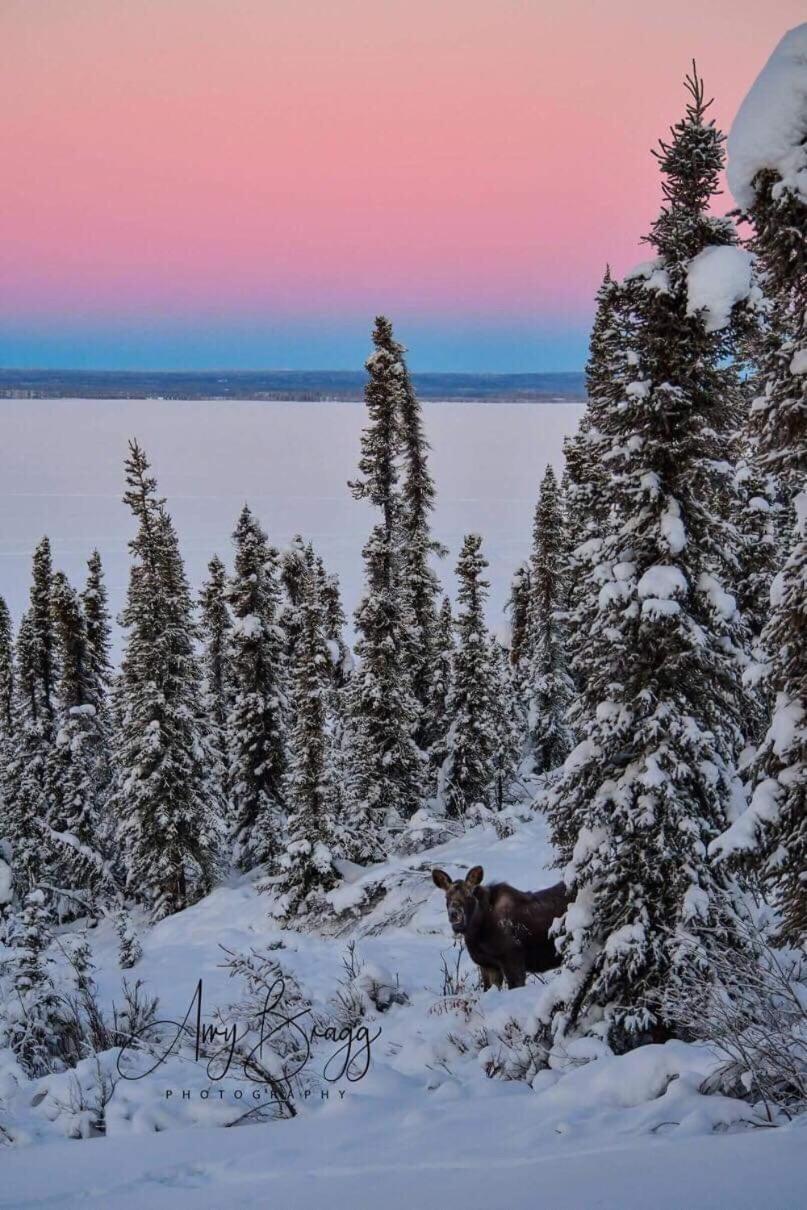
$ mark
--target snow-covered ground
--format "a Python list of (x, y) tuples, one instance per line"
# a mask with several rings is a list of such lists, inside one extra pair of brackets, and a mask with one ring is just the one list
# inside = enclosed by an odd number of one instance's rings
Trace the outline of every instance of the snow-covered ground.
[[(240, 995), (221, 963), (222, 947), (242, 951), (283, 944), (269, 951), (317, 1010), (332, 1012), (334, 993), (346, 987), (343, 962), (350, 942), (356, 943), (359, 987), (368, 976), (394, 986), (406, 999), (380, 1012), (370, 1006), (364, 1020), (373, 1040), (371, 1068), (360, 1081), (314, 1082), (295, 1119), (224, 1129), (248, 1108), (255, 1087), (231, 1075), (213, 1082), (187, 1047), (141, 1080), (120, 1080), (107, 1109), (107, 1137), (76, 1141), (63, 1136), (78, 1124), (69, 1111), (69, 1074), (22, 1082), (11, 1066), (0, 1073), (1, 1121), (14, 1121), (20, 1145), (1, 1150), (0, 1207), (156, 1207), (220, 1209), (227, 1206), (369, 1209), (547, 1207), (553, 1210), (695, 1210), (797, 1210), (807, 1187), (807, 1135), (800, 1124), (774, 1129), (754, 1128), (755, 1115), (747, 1103), (697, 1091), (715, 1061), (705, 1047), (678, 1043), (646, 1047), (620, 1058), (599, 1052), (593, 1042), (557, 1058), (530, 1083), (489, 1076), (506, 1058), (512, 1029), (529, 1023), (541, 987), (532, 979), (523, 990), (478, 992), (467, 955), (459, 962), (464, 994), (444, 994), (443, 959), (453, 971), (456, 954), (441, 894), (429, 876), (434, 864), (458, 872), (483, 859), (487, 878), (505, 878), (522, 887), (540, 887), (554, 878), (542, 820), (520, 819), (513, 834), (502, 838), (484, 824), (434, 849), (391, 860), (337, 889), (334, 900), (342, 911), (361, 903), (362, 891), (384, 883), (388, 893), (379, 901), (370, 893), (360, 913), (312, 933), (278, 929), (268, 914), (272, 898), (245, 878), (219, 888), (203, 902), (143, 933), (144, 955), (132, 972), (160, 997), (160, 1019), (182, 1021), (202, 978), (204, 1020)], [(101, 1001), (119, 1000), (120, 978), (111, 923), (89, 933)], [(322, 1073), (331, 1047), (313, 1049), (309, 1071)]]
[[(162, 493), (168, 496), (192, 583), (199, 584), (214, 551), (229, 561), (232, 529), (241, 506), (248, 501), (275, 544), (285, 544), (297, 531), (314, 541), (330, 569), (339, 573), (348, 612), (356, 605), (360, 591), (361, 547), (371, 522), (364, 504), (352, 499), (346, 480), (355, 477), (364, 407), (357, 403), (52, 400), (0, 400), (0, 590), (16, 620), (25, 606), (33, 546), (45, 532), (52, 541), (55, 564), (78, 584), (84, 579), (86, 555), (97, 544), (105, 564), (113, 611), (123, 602), (128, 572), (127, 541), (133, 529), (121, 500), (127, 439), (135, 436), (149, 453)], [(545, 465), (562, 466), (562, 438), (575, 430), (582, 404), (423, 403), (438, 493), (434, 532), (451, 550), (443, 570), (446, 583), (453, 586), (453, 566), (465, 531), (480, 531), (491, 566), (491, 623), (499, 624), (513, 568), (528, 553), (533, 510)]]

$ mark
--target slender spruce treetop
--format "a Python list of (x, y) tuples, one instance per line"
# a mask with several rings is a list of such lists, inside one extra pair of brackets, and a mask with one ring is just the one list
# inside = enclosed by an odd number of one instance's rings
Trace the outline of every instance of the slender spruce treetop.
[(50, 735), (56, 711), (55, 692), (57, 669), (51, 591), (53, 574), (50, 541), (44, 536), (34, 551), (30, 600), (28, 615), (35, 674), (33, 689), (32, 710)]
[(11, 842), (15, 896), (21, 900), (38, 885), (47, 865), (43, 838), (48, 810), (47, 785), (47, 762), (52, 737), (50, 726), (41, 709), (42, 691), (39, 674), (38, 646), (28, 610), (21, 619), (16, 642), (12, 710), (13, 733), (2, 769), (2, 824), (0, 834)]
[(603, 1016), (613, 1045), (634, 1046), (664, 1017), (664, 998), (682, 958), (681, 935), (717, 928), (727, 945), (736, 940), (724, 909), (726, 885), (706, 859), (707, 846), (725, 828), (746, 706), (735, 655), (736, 602), (726, 586), (724, 551), (736, 548), (736, 536), (716, 495), (731, 472), (724, 455), (736, 425), (734, 373), (725, 360), (731, 349), (731, 328), (712, 330), (701, 313), (689, 313), (688, 268), (694, 256), (734, 241), (731, 225), (707, 212), (722, 163), (722, 137), (708, 117), (702, 83), (695, 73), (687, 79), (687, 112), (658, 151), (666, 202), (647, 239), (659, 255), (625, 283), (631, 309), (621, 361), (634, 375), (626, 386), (617, 378), (611, 407), (601, 409), (599, 455), (607, 467), (604, 533), (584, 591), (589, 599), (586, 631), (576, 638), (575, 667), (582, 687), (577, 717), (581, 739), (558, 782), (553, 813), (567, 819), (566, 835), (577, 838), (565, 876), (576, 898), (559, 931), (566, 976), (557, 1027), (584, 1029)]
[(458, 583), (457, 645), (454, 657), (451, 695), (449, 709), (451, 724), (446, 743), (447, 753), (441, 774), (441, 790), (447, 814), (461, 818), (474, 805), (491, 806), (494, 789), (494, 756), (497, 744), (495, 721), (494, 682), (488, 633), (485, 622), (485, 605), (489, 584), (483, 577), (488, 564), (482, 552), (482, 539), (476, 533), (465, 537), (456, 568)]
[(0, 596), (0, 748), (10, 740), (13, 730), (13, 684), (14, 680), (13, 663), (13, 635), (11, 617), (5, 599)]
[(492, 727), (495, 739), (492, 757), (492, 788), (491, 805), (500, 812), (512, 796), (511, 792), (518, 775), (519, 760), (524, 742), (523, 716), (518, 701), (514, 670), (509, 660), (508, 650), (491, 634), (489, 642), (492, 694)]
[(234, 822), (234, 860), (244, 870), (266, 862), (273, 870), (282, 851), (285, 810), (286, 736), (288, 707), (283, 633), (278, 622), (280, 594), (278, 550), (268, 544), (267, 536), (247, 505), (243, 508), (234, 532), (235, 558), (228, 599), (233, 618), (229, 660), (232, 697), (228, 725), (229, 783)]
[(322, 603), (325, 634), (331, 656), (334, 686), (338, 689), (344, 686), (349, 679), (353, 669), (352, 655), (343, 634), (346, 621), (345, 611), (342, 603), (338, 575), (328, 572), (321, 557), (316, 554), (314, 564), (314, 572), (317, 583), (317, 589)]
[(310, 566), (302, 584), (293, 689), (295, 722), (290, 739), (290, 758), (286, 792), (289, 809), (288, 838), (281, 862), (280, 890), (284, 897), (284, 908), (287, 915), (301, 914), (317, 905), (324, 892), (332, 888), (339, 879), (333, 859), (346, 851), (339, 841), (339, 821), (336, 816), (337, 798), (335, 791), (329, 720), (332, 684), (332, 663), (325, 632), (326, 620), (315, 566)]
[(90, 675), (93, 682), (93, 701), (100, 710), (103, 706), (112, 681), (112, 668), (110, 656), (111, 634), (111, 622), (108, 604), (108, 597), (100, 554), (96, 549), (87, 562), (88, 572), (85, 587), (81, 595), (81, 603), (85, 622)]
[(13, 738), (9, 745), (3, 774), (5, 823), (1, 831), (11, 839), (16, 894), (22, 897), (37, 886), (51, 864), (50, 852), (45, 839), (50, 804), (48, 776), (49, 762), (55, 735), (57, 707), (56, 690), (58, 663), (51, 593), (53, 573), (49, 539), (45, 536), (34, 550), (29, 606), (21, 622), (16, 645), (12, 716)]
[(99, 823), (106, 787), (105, 738), (99, 712), (98, 683), (88, 640), (87, 627), (80, 598), (61, 571), (53, 576), (52, 603), (59, 665), (57, 730), (48, 758), (49, 808), (47, 822), (47, 840), (54, 853), (52, 877), (60, 887), (95, 893), (111, 881), (99, 846)]
[(559, 486), (551, 464), (545, 471), (535, 512), (531, 563), (530, 642), (531, 657), (528, 678), (528, 729), (531, 748), (537, 771), (548, 772), (563, 763), (572, 746), (567, 714), (573, 694), (573, 686), (568, 670), (566, 628), (563, 612), (566, 598), (562, 503)]
[(435, 639), (434, 667), (432, 677), (432, 695), (429, 708), (436, 737), (431, 747), (430, 754), (433, 769), (437, 772), (442, 766), (447, 754), (446, 744), (450, 723), (450, 698), (452, 682), (452, 674), (455, 646), (454, 623), (450, 598), (444, 596), (437, 619)]
[(531, 579), (530, 565), (526, 561), (515, 570), (511, 583), (510, 595), (506, 608), (510, 616), (510, 658), (515, 670), (520, 673), (525, 673), (529, 662), (531, 634), (530, 625)]
[(431, 520), (436, 494), (428, 463), (429, 445), (424, 432), (422, 410), (401, 354), (405, 378), (400, 419), (400, 432), (404, 471), (401, 507), (404, 579), (411, 615), (411, 673), (412, 689), (421, 713), (415, 739), (425, 752), (438, 737), (430, 710), (437, 621), (437, 602), (440, 591), (439, 580), (429, 561), (431, 555), (444, 555), (446, 550), (431, 536)]
[(226, 802), (227, 792), (227, 731), (230, 694), (230, 635), (232, 624), (227, 599), (228, 584), (225, 566), (220, 558), (214, 555), (208, 564), (208, 576), (199, 594), (199, 624), (203, 647), (202, 663), (203, 669), (203, 709), (210, 737), (212, 760), (211, 773), (218, 785), (222, 800)]
[(118, 690), (118, 725), (114, 754), (114, 783), (111, 804), (117, 819), (117, 834), (129, 893), (149, 906), (155, 919), (182, 909), (213, 886), (217, 870), (220, 807), (207, 773), (208, 747), (201, 707), (201, 671), (195, 649), (196, 630), (192, 619), (192, 602), (174, 528), (145, 455), (136, 442), (131, 442), (126, 465), (126, 501), (137, 523), (137, 532), (129, 545), (133, 560), (126, 603), (120, 619), (127, 632)]

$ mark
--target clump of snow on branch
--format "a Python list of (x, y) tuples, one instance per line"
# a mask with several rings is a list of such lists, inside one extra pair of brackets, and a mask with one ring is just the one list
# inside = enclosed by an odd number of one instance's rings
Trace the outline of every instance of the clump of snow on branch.
[(706, 331), (713, 332), (726, 328), (730, 321), (734, 306), (752, 297), (754, 290), (759, 297), (760, 293), (753, 283), (753, 257), (747, 250), (734, 246), (707, 246), (690, 261), (687, 274), (687, 315), (695, 315), (701, 313)]

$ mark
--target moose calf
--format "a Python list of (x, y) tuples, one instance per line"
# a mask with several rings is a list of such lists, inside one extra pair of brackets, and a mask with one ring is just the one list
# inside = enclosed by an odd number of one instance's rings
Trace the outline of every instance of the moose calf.
[(558, 967), (560, 960), (548, 932), (554, 920), (565, 913), (570, 898), (563, 882), (537, 892), (523, 892), (503, 882), (482, 887), (483, 867), (476, 866), (469, 870), (464, 880), (452, 880), (444, 870), (432, 870), (433, 881), (445, 892), (449, 921), (455, 934), (463, 937), (470, 957), (480, 967), (484, 988), (501, 987), (504, 978), (509, 988), (524, 986), (527, 972), (540, 973)]

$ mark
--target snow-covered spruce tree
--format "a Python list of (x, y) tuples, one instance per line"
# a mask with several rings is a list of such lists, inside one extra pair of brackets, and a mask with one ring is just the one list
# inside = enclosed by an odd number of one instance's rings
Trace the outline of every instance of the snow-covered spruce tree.
[(574, 656), (589, 632), (596, 600), (591, 591), (591, 583), (604, 573), (599, 569), (607, 561), (606, 536), (614, 527), (615, 521), (611, 514), (615, 505), (609, 486), (612, 470), (607, 458), (608, 438), (613, 410), (618, 407), (625, 389), (635, 376), (635, 357), (630, 336), (632, 317), (629, 288), (611, 277), (608, 269), (597, 294), (589, 357), (586, 367), (587, 404), (576, 433), (564, 442), (565, 465), (563, 506), (566, 525), (566, 603), (568, 612), (567, 641), (573, 678), (578, 686), (582, 685), (586, 669), (585, 660), (575, 661)]
[(57, 646), (59, 672), (57, 690), (58, 706), (56, 734), (48, 756), (47, 778), (49, 806), (46, 824), (48, 844), (54, 855), (50, 877), (61, 890), (84, 893), (77, 901), (71, 896), (71, 914), (75, 914), (79, 903), (88, 904), (110, 881), (99, 842), (99, 823), (107, 787), (104, 776), (106, 739), (99, 715), (98, 685), (89, 646), (86, 625), (79, 597), (63, 573), (57, 572), (52, 581), (52, 607)]
[[(111, 644), (111, 619), (108, 604), (108, 597), (100, 554), (95, 549), (87, 562), (88, 571), (84, 589), (80, 595), (86, 631), (90, 699), (96, 707), (96, 724), (101, 739), (96, 748), (96, 780), (100, 793), (104, 792), (107, 798), (112, 775), (110, 754), (112, 743), (113, 722), (112, 711), (112, 689), (114, 677), (110, 654)], [(108, 849), (111, 838), (112, 822), (105, 810), (99, 822), (102, 850)]]
[(566, 876), (575, 898), (558, 931), (565, 970), (555, 1028), (604, 1031), (617, 1048), (633, 1046), (664, 1020), (664, 996), (683, 960), (681, 933), (693, 937), (714, 929), (727, 947), (737, 940), (726, 911), (723, 878), (706, 860), (707, 845), (725, 828), (746, 705), (732, 644), (736, 609), (719, 578), (725, 550), (736, 548), (736, 536), (716, 503), (716, 484), (724, 482), (724, 453), (735, 422), (733, 370), (726, 363), (732, 332), (690, 296), (691, 266), (719, 253), (716, 272), (736, 255), (732, 225), (707, 213), (723, 162), (722, 137), (708, 118), (702, 83), (693, 72), (686, 113), (657, 153), (663, 177), (664, 205), (648, 239), (659, 255), (629, 279), (632, 313), (624, 359), (636, 375), (604, 414), (600, 456), (608, 467), (605, 548), (586, 589), (591, 596), (588, 630), (579, 637), (576, 659), (581, 666), (580, 743), (568, 759), (556, 788), (555, 815), (577, 839)]
[(445, 596), (442, 602), (436, 624), (432, 681), (432, 694), (429, 707), (435, 738), (430, 749), (430, 759), (434, 776), (438, 778), (438, 797), (440, 793), (439, 774), (447, 754), (446, 741), (450, 725), (450, 699), (455, 646), (454, 623), (450, 598)]
[(739, 568), (737, 587), (738, 604), (749, 632), (750, 642), (756, 658), (764, 658), (758, 650), (758, 643), (770, 611), (770, 585), (781, 563), (782, 547), (782, 505), (780, 488), (776, 476), (760, 467), (756, 449), (750, 449), (738, 460), (735, 478), (735, 491), (738, 509), (738, 527), (741, 544), (738, 554)]
[(246, 870), (267, 862), (272, 874), (283, 849), (285, 809), (283, 784), (286, 771), (287, 679), (284, 655), (284, 636), (277, 619), (280, 597), (278, 550), (268, 544), (267, 537), (248, 506), (243, 507), (234, 534), (235, 558), (228, 599), (233, 618), (229, 659), (231, 689), (228, 734), (230, 800), (233, 817), (234, 860), (241, 869)]
[(428, 465), (429, 445), (424, 432), (422, 410), (408, 374), (401, 349), (400, 358), (404, 377), (400, 417), (400, 436), (404, 470), (401, 494), (401, 539), (403, 546), (403, 581), (412, 615), (411, 626), (410, 674), (413, 693), (419, 708), (419, 719), (415, 734), (416, 742), (423, 751), (428, 751), (439, 735), (431, 712), (439, 588), (439, 579), (430, 564), (430, 555), (445, 555), (445, 548), (432, 538), (430, 524), (436, 493)]
[(47, 953), (52, 937), (52, 919), (45, 894), (41, 889), (36, 888), (26, 894), (21, 912), (12, 924), (11, 939), (13, 992), (0, 1011), (0, 1034), (5, 1035), (3, 1041), (12, 1051), (28, 1075), (37, 1078), (59, 1068), (59, 1034), (62, 1023), (59, 998), (52, 978)]
[(47, 761), (52, 739), (51, 724), (41, 709), (41, 686), (38, 674), (37, 650), (29, 615), (26, 611), (20, 623), (15, 649), (13, 708), (13, 733), (2, 772), (2, 824), (0, 834), (10, 842), (16, 899), (20, 900), (37, 885), (47, 864), (43, 835), (48, 808), (46, 785)]
[(208, 564), (208, 577), (199, 593), (199, 626), (203, 647), (203, 692), (202, 707), (208, 730), (211, 756), (210, 774), (218, 788), (218, 793), (227, 814), (228, 800), (228, 761), (227, 734), (230, 699), (230, 677), (229, 672), (231, 620), (227, 599), (228, 585), (225, 565), (215, 554)]
[(279, 555), (279, 573), (282, 592), (281, 602), (278, 612), (278, 621), (284, 636), (284, 647), (286, 666), (290, 669), (294, 668), (296, 661), (296, 649), (302, 627), (303, 600), (305, 595), (307, 578), (311, 571), (314, 559), (313, 549), (310, 543), (306, 543), (301, 535), (297, 534), (292, 539), (288, 547)]
[(523, 715), (517, 697), (514, 671), (510, 663), (508, 650), (492, 635), (490, 641), (490, 658), (492, 693), (492, 723), (495, 740), (492, 758), (492, 788), (491, 805), (501, 811), (509, 799), (518, 774), (519, 759), (524, 745)]
[(201, 671), (194, 647), (196, 637), (190, 594), (173, 525), (142, 449), (132, 441), (126, 464), (126, 501), (139, 528), (128, 546), (133, 557), (127, 598), (120, 622), (127, 632), (118, 690), (118, 725), (113, 753), (114, 777), (111, 806), (117, 822), (117, 836), (128, 893), (149, 907), (154, 920), (181, 910), (213, 886), (217, 870), (220, 806), (208, 772), (208, 746), (201, 705)]
[(311, 566), (305, 575), (300, 603), (293, 690), (294, 723), (289, 746), (289, 771), (286, 787), (286, 798), (289, 810), (286, 850), (281, 860), (281, 878), (276, 888), (284, 897), (284, 909), (287, 916), (300, 915), (315, 906), (324, 891), (331, 889), (338, 879), (333, 857), (343, 855), (344, 849), (338, 842), (338, 822), (334, 816), (336, 804), (329, 727), (329, 703), (332, 691), (332, 664), (325, 633), (325, 617), (315, 569)]
[(385, 828), (411, 816), (420, 805), (422, 760), (413, 736), (419, 717), (418, 704), (411, 687), (412, 626), (407, 594), (401, 583), (406, 568), (401, 556), (401, 506), (396, 459), (399, 443), (399, 419), (404, 405), (405, 371), (389, 320), (378, 316), (373, 333), (375, 350), (366, 363), (370, 379), (364, 391), (369, 420), (361, 436), (360, 479), (350, 485), (356, 498), (368, 500), (380, 514), (363, 549), (366, 591), (354, 617), (359, 637), (355, 649), (360, 664), (349, 685), (350, 706), (357, 831), (364, 839), (367, 860), (375, 859), (385, 851)]
[(55, 688), (57, 677), (56, 644), (51, 596), (52, 578), (52, 563), (50, 541), (44, 536), (34, 551), (29, 609), (28, 614), (36, 681), (37, 710), (40, 716), (48, 725), (48, 737), (52, 736), (53, 723), (56, 711)]
[(482, 553), (482, 541), (480, 535), (470, 534), (465, 537), (456, 570), (458, 581), (457, 645), (454, 657), (449, 713), (451, 722), (446, 742), (447, 752), (441, 775), (442, 793), (447, 814), (460, 819), (474, 805), (490, 806), (493, 795), (493, 762), (497, 739), (494, 721), (494, 680), (491, 667), (491, 655), (484, 610), (489, 584), (482, 576), (488, 564)]
[(7, 747), (13, 732), (13, 686), (14, 682), (13, 667), (14, 662), (13, 645), (13, 634), (10, 614), (4, 598), (0, 597), (0, 750), (7, 753)]
[(88, 571), (84, 589), (81, 595), (81, 601), (85, 623), (90, 678), (92, 682), (92, 693), (100, 705), (105, 705), (113, 677), (110, 654), (111, 638), (111, 621), (108, 604), (108, 597), (100, 554), (95, 549), (87, 562)]
[(341, 597), (338, 576), (327, 571), (321, 556), (315, 555), (314, 569), (323, 610), (325, 634), (331, 656), (334, 687), (340, 690), (348, 681), (353, 669), (352, 655), (343, 634), (346, 619)]
[(531, 560), (530, 643), (530, 660), (527, 678), (529, 746), (538, 772), (549, 772), (562, 764), (572, 747), (571, 733), (567, 723), (567, 715), (574, 689), (568, 670), (566, 630), (564, 610), (566, 596), (562, 501), (554, 469), (548, 465), (543, 478), (535, 511)]
[(516, 569), (511, 580), (510, 596), (505, 608), (510, 618), (510, 658), (514, 668), (519, 673), (525, 673), (529, 663), (531, 631), (530, 624), (531, 579), (529, 562), (524, 562)]
[(752, 247), (759, 261), (767, 293), (773, 302), (773, 335), (759, 373), (765, 387), (752, 406), (761, 467), (775, 474), (784, 491), (790, 514), (789, 552), (771, 587), (769, 618), (761, 636), (768, 658), (769, 684), (775, 695), (773, 716), (753, 769), (754, 789), (749, 809), (712, 847), (718, 857), (741, 855), (752, 860), (775, 895), (782, 912), (782, 937), (796, 945), (807, 941), (807, 625), (807, 303), (807, 93), (804, 88), (807, 23), (785, 34), (739, 111), (729, 140), (729, 180), (734, 196), (753, 223)]
[(49, 862), (48, 848), (42, 841), (48, 811), (48, 765), (55, 734), (57, 661), (51, 598), (52, 566), (49, 540), (43, 537), (34, 553), (29, 607), (21, 622), (16, 644), (13, 704), (13, 739), (9, 746), (3, 774), (3, 809), (6, 822), (0, 830), (11, 841), (16, 894), (21, 897), (38, 885)]

